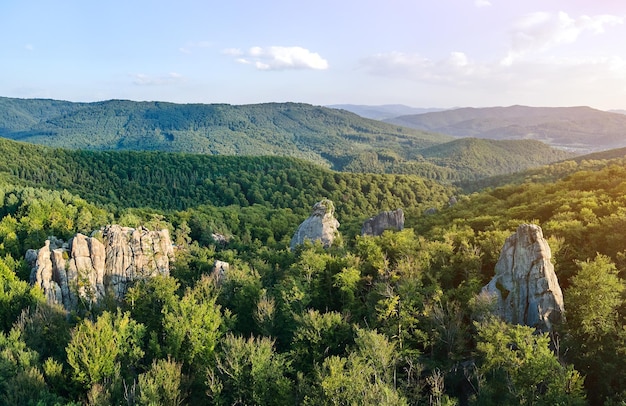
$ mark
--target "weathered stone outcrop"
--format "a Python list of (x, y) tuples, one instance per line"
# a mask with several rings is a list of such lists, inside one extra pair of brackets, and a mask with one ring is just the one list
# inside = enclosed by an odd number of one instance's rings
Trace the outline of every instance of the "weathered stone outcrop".
[(223, 280), (230, 269), (230, 264), (227, 262), (219, 260), (215, 260), (212, 272), (212, 274), (214, 278), (218, 283), (222, 281)]
[(290, 246), (292, 250), (297, 246), (303, 244), (306, 240), (315, 241), (321, 241), (324, 247), (330, 247), (337, 236), (339, 223), (334, 216), (334, 205), (332, 201), (325, 199), (313, 205), (313, 210), (311, 216), (301, 223), (291, 240)]
[(404, 213), (402, 209), (399, 208), (395, 210), (383, 212), (374, 217), (372, 217), (365, 221), (362, 227), (361, 235), (377, 236), (381, 235), (384, 231), (389, 229), (399, 231), (404, 228)]
[(225, 235), (217, 233), (212, 233), (211, 236), (214, 242), (221, 245), (226, 245), (228, 242), (228, 237), (225, 236)]
[(436, 208), (432, 207), (425, 210), (424, 215), (430, 216), (438, 213), (438, 210)]
[(488, 295), (495, 300), (497, 314), (504, 320), (510, 323), (525, 325), (534, 327), (543, 332), (550, 331), (555, 323), (561, 321), (564, 311), (563, 296), (551, 260), (551, 252), (548, 244), (544, 237), (541, 229), (538, 225), (524, 224), (518, 227), (516, 233), (507, 238), (495, 268), (495, 276), (482, 290), (482, 295)]
[(76, 309), (79, 301), (88, 304), (96, 303), (108, 294), (117, 299), (121, 299), (126, 292), (128, 284), (136, 280), (148, 278), (158, 274), (169, 275), (169, 264), (173, 256), (173, 248), (168, 230), (150, 231), (144, 228), (133, 229), (116, 225), (109, 225), (93, 233), (91, 238), (79, 233), (66, 244), (51, 236), (42, 249), (28, 251), (25, 258), (31, 267), (31, 283), (42, 288), (49, 303), (60, 303), (68, 310)]

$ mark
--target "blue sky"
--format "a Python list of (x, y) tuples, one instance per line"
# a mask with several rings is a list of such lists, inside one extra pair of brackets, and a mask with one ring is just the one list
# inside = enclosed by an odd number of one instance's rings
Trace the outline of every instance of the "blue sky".
[(154, 100), (184, 103), (222, 103), (239, 104), (292, 101), (321, 105), (345, 103), (360, 104), (404, 104), (417, 107), (500, 106), (519, 104), (534, 106), (562, 106), (587, 105), (602, 109), (626, 109), (626, 2), (615, 0), (315, 0), (218, 1), (206, 0), (110, 0), (101, 2), (70, 0), (3, 0), (0, 4), (0, 96), (87, 101), (113, 99)]

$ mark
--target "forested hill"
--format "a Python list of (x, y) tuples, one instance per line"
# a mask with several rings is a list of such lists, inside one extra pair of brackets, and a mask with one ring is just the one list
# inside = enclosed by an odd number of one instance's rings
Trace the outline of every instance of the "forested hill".
[(274, 103), (238, 106), (223, 104), (178, 104), (159, 102), (141, 102), (114, 100), (92, 103), (70, 103), (61, 101), (0, 98), (0, 137), (64, 148), (99, 150), (157, 150), (222, 155), (270, 155), (291, 156), (340, 168), (355, 155), (365, 151), (389, 151), (408, 160), (422, 148), (451, 140), (449, 137), (365, 119), (347, 111), (296, 103)]
[(553, 108), (517, 106), (507, 107), (475, 108), (464, 108), (421, 114), (407, 115), (385, 120), (390, 123), (422, 130), (438, 132), (459, 137), (474, 137), (492, 139), (535, 139), (553, 146), (564, 147), (584, 153), (626, 146), (626, 115), (598, 110), (587, 107), (563, 107)]
[(488, 177), (469, 181), (461, 181), (456, 184), (467, 193), (483, 190), (484, 189), (505, 186), (511, 184), (517, 184), (525, 182), (550, 183), (560, 180), (580, 170), (599, 170), (613, 164), (623, 165), (626, 158), (626, 148), (619, 148), (578, 156), (563, 161), (547, 165), (513, 173)]
[[(538, 143), (527, 145), (529, 141), (519, 140), (510, 143), (469, 141), (448, 144), (453, 138), (365, 119), (346, 111), (295, 103), (276, 103), (240, 106), (127, 101), (115, 100), (96, 103), (74, 103), (51, 100), (0, 98), (0, 137), (57, 147), (88, 150), (129, 150), (183, 152), (198, 154), (244, 156), (274, 155), (300, 158), (341, 171), (355, 172), (412, 174), (439, 180), (454, 181), (475, 179), (490, 175), (508, 173), (565, 159), (571, 155)], [(424, 149), (438, 145), (436, 154)]]
[(0, 139), (0, 173), (11, 177), (22, 184), (59, 190), (67, 190), (91, 201), (121, 207), (145, 207), (160, 210), (184, 209), (205, 204), (216, 206), (238, 205), (243, 207), (257, 204), (273, 208), (287, 208), (300, 213), (308, 213), (312, 204), (324, 197), (336, 201), (338, 213), (367, 217), (381, 210), (446, 202), (453, 190), (434, 181), (410, 175), (385, 175), (345, 173), (335, 172), (299, 159), (283, 157), (248, 157), (216, 156), (176, 153), (124, 151), (91, 151), (59, 149)]
[(533, 140), (503, 140), (499, 141), (474, 138), (463, 138), (422, 150), (423, 157), (435, 165), (452, 169), (455, 173), (472, 174), (474, 177), (464, 176), (465, 180), (474, 180), (505, 173), (515, 173), (541, 165), (555, 162), (573, 157), (574, 155), (565, 151), (548, 147), (544, 143)]

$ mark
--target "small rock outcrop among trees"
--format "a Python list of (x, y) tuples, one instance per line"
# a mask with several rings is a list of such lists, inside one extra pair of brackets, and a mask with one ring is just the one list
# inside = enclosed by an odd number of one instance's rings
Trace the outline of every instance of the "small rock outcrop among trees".
[(40, 250), (27, 250), (26, 260), (31, 267), (31, 283), (42, 288), (48, 302), (62, 304), (68, 312), (77, 308), (80, 301), (88, 306), (101, 300), (108, 294), (117, 299), (121, 299), (126, 292), (128, 284), (136, 280), (152, 277), (158, 274), (169, 275), (169, 265), (173, 255), (173, 247), (168, 230), (150, 231), (141, 227), (136, 229), (114, 225), (109, 225), (95, 232), (89, 237), (79, 233), (66, 243), (53, 237), (49, 238)]
[(539, 226), (530, 224), (523, 224), (518, 227), (516, 233), (507, 238), (495, 268), (495, 276), (482, 290), (481, 295), (488, 295), (496, 301), (496, 312), (506, 322), (533, 327), (543, 332), (551, 331), (554, 324), (561, 321), (564, 311), (563, 296), (551, 260), (551, 250)]
[(224, 278), (230, 269), (230, 264), (227, 262), (219, 260), (215, 260), (212, 272), (213, 277), (214, 277), (217, 282), (221, 282)]
[(405, 219), (403, 210), (399, 208), (395, 210), (383, 212), (374, 217), (372, 217), (365, 221), (362, 227), (361, 235), (376, 236), (381, 235), (384, 231), (389, 229), (399, 231), (404, 228), (404, 221)]
[(324, 199), (313, 206), (312, 215), (301, 223), (291, 240), (290, 247), (293, 250), (297, 246), (303, 244), (307, 240), (312, 242), (321, 241), (322, 245), (327, 248), (332, 245), (338, 233), (338, 228), (340, 224), (334, 216), (335, 208), (333, 202), (328, 199)]

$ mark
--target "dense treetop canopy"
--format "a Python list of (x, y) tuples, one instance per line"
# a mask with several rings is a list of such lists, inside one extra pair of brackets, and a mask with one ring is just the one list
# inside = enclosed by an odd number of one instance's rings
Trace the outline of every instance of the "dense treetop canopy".
[[(624, 280), (626, 248), (622, 233), (626, 219), (626, 159), (565, 161), (508, 179), (491, 179), (491, 188), (469, 194), (418, 176), (340, 173), (295, 158), (212, 156), (154, 152), (79, 151), (48, 148), (4, 140), (0, 148), (0, 404), (91, 404), (306, 404), (530, 404), (619, 404), (626, 399), (626, 352)], [(169, 229), (178, 251), (170, 275), (136, 282), (123, 301), (105, 300), (96, 307), (81, 307), (70, 313), (46, 303), (41, 291), (28, 285), (30, 270), (23, 260), (26, 249), (41, 247), (50, 234), (68, 240), (77, 232), (88, 234), (108, 223)], [(557, 275), (565, 294), (566, 321), (550, 336), (494, 319), (477, 295), (492, 276), (502, 243), (520, 223), (539, 223), (551, 246)], [(293, 232), (322, 197), (334, 201), (342, 235), (329, 250), (316, 243), (288, 249)], [(363, 220), (381, 211), (400, 207), (406, 212), (406, 229), (373, 237), (358, 235)], [(231, 267), (218, 284), (211, 276), (214, 260), (228, 261)]]

